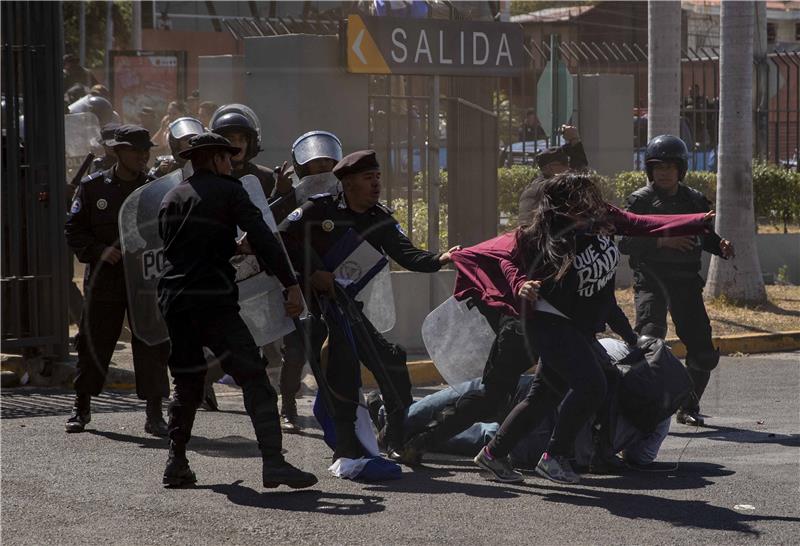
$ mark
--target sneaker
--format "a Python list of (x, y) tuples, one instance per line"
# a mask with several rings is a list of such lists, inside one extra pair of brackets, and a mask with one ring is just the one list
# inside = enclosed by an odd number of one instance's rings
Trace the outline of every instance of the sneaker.
[(262, 480), (264, 488), (275, 488), (281, 485), (286, 485), (294, 489), (306, 488), (314, 486), (319, 480), (312, 473), (305, 472), (282, 460), (281, 461), (271, 462), (264, 460), (262, 472)]
[(684, 424), (684, 425), (701, 427), (704, 426), (704, 419), (700, 416), (699, 411), (691, 410), (679, 409), (676, 415), (676, 421), (680, 424)]
[(556, 483), (572, 484), (576, 484), (580, 482), (580, 476), (574, 472), (568, 458), (561, 456), (553, 456), (546, 452), (541, 457), (539, 462), (536, 467), (535, 472), (541, 476)]
[(508, 457), (496, 458), (492, 458), (488, 453), (487, 447), (484, 447), (474, 459), (475, 464), (491, 473), (496, 481), (507, 483), (519, 483), (524, 481), (524, 476), (520, 473), (514, 470), (509, 461)]
[(164, 471), (162, 482), (166, 487), (181, 487), (194, 484), (197, 481), (195, 473), (191, 470), (187, 459), (179, 457), (170, 456)]

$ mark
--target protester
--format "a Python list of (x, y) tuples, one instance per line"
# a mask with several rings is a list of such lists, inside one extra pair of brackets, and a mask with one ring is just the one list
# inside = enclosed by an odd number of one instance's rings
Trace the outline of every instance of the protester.
[(168, 140), (169, 136), (169, 125), (180, 117), (184, 117), (189, 115), (186, 104), (180, 101), (173, 101), (168, 104), (166, 113), (162, 118), (159, 130), (156, 133), (153, 139), (159, 148), (164, 150), (168, 149), (169, 144)]
[(454, 260), (464, 280), (456, 286), (456, 296), (478, 296), (485, 304), (518, 314), (523, 322), (526, 341), (542, 359), (529, 395), (506, 419), (493, 441), (476, 456), (475, 463), (488, 470), (500, 481), (517, 482), (524, 478), (509, 465), (507, 456), (518, 440), (564, 400), (553, 436), (537, 467), (537, 472), (554, 481), (574, 483), (580, 480), (569, 464), (577, 431), (605, 398), (608, 357), (594, 337), (613, 304), (614, 278), (619, 254), (612, 237), (614, 233), (657, 237), (706, 233), (712, 214), (669, 216), (640, 216), (625, 212), (605, 203), (592, 177), (584, 174), (566, 173), (544, 180), (538, 184), (531, 224), (456, 254)]

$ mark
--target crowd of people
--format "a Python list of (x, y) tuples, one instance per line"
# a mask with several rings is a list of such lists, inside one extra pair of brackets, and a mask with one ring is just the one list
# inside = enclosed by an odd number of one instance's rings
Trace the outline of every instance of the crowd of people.
[[(190, 103), (172, 102), (159, 125), (120, 124), (104, 107), (96, 109), (103, 128), (97, 138), (105, 153), (76, 187), (65, 228), (67, 244), (86, 268), (77, 350), (76, 399), (65, 431), (82, 432), (91, 419), (91, 397), (100, 394), (125, 315), (136, 312), (126, 290), (118, 217), (123, 203), (136, 189), (180, 169), (182, 182), (165, 194), (156, 218), (166, 260), (158, 285), (158, 303), (170, 340), (152, 347), (133, 335), (132, 344), (138, 396), (147, 402), (145, 432), (169, 438), (169, 454), (162, 481), (169, 487), (196, 483), (186, 452), (198, 408), (218, 409), (212, 384), (227, 373), (240, 388), (263, 457), (263, 486), (311, 487), (318, 479), (284, 459), (281, 434), (302, 432), (295, 401), (306, 362), (312, 365), (331, 432), (326, 435), (334, 464), (369, 459), (377, 455), (358, 433), (361, 364), (373, 371), (380, 389), (366, 398), (377, 444), (390, 462), (418, 465), (428, 451), (476, 454), (473, 461), (498, 482), (519, 482), (525, 478), (516, 468), (530, 467), (543, 477), (559, 483), (578, 483), (578, 470), (610, 471), (624, 464), (645, 465), (654, 460), (675, 411), (680, 424), (702, 426), (699, 403), (718, 358), (702, 299), (701, 251), (733, 257), (733, 245), (713, 232), (713, 214), (704, 196), (682, 184), (689, 156), (684, 142), (666, 134), (647, 144), (647, 185), (631, 195), (624, 210), (603, 201), (575, 127), (562, 127), (565, 145), (538, 153), (539, 175), (520, 196), (520, 228), (476, 245), (437, 253), (416, 248), (381, 201), (381, 166), (374, 150), (361, 150), (345, 155), (339, 138), (321, 129), (300, 135), (287, 150), (287, 161), (273, 170), (253, 162), (260, 149), (261, 126), (250, 108), (235, 104), (219, 106), (191, 97)], [(482, 377), (414, 402), (405, 351), (375, 329), (357, 296), (390, 259), (407, 270), (432, 273), (449, 264), (456, 269), (455, 298), (467, 302), (484, 316), (496, 335)], [(236, 271), (231, 262), (237, 255), (255, 255), (262, 270), (277, 278), (285, 290), (284, 312), (294, 320), (308, 312), (293, 332), (276, 343), (283, 354), (279, 393), (271, 386), (265, 371), (267, 347), (259, 347), (239, 311)], [(614, 297), (615, 271), (623, 253), (629, 255), (635, 274), (636, 314), (633, 327)], [(685, 368), (664, 346), (668, 310), (688, 351)], [(256, 177), (279, 230), (274, 233), (242, 183), (246, 177)], [(644, 391), (637, 377), (657, 373), (659, 392)], [(161, 402), (169, 397), (168, 369), (174, 383), (166, 421)], [(608, 327), (623, 340), (596, 339)], [(151, 150), (164, 151), (153, 163)]]

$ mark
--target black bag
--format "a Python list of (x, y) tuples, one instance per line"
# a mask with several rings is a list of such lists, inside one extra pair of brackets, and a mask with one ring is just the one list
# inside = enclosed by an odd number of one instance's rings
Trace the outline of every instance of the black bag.
[(619, 396), (619, 403), (622, 414), (642, 432), (649, 433), (662, 421), (673, 414), (690, 395), (692, 384), (689, 374), (679, 359), (674, 356), (669, 348), (663, 340), (652, 338), (646, 346), (644, 358), (630, 367), (621, 380)]

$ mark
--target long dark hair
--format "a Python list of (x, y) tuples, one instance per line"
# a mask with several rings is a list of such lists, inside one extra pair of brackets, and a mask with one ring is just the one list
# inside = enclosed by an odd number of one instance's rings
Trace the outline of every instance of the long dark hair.
[(531, 278), (542, 280), (553, 278), (558, 281), (567, 273), (572, 264), (575, 254), (575, 229), (588, 229), (592, 231), (609, 229), (605, 220), (608, 208), (593, 177), (587, 174), (568, 172), (537, 182), (534, 187), (534, 200), (535, 206), (532, 212), (530, 224), (521, 226), (517, 232), (516, 239), (526, 274)]

